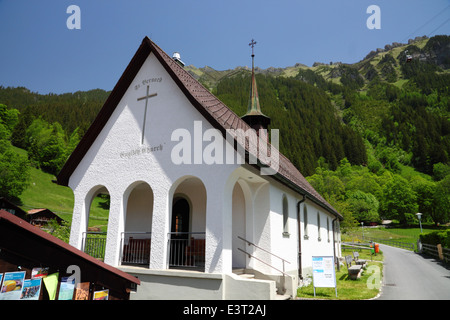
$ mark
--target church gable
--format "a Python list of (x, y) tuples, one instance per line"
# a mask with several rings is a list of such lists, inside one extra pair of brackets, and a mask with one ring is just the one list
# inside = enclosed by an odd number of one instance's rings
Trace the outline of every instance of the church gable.
[[(184, 128), (193, 131), (196, 119), (202, 121), (203, 130), (214, 127), (224, 132), (224, 125), (230, 127), (241, 119), (204, 88), (170, 57), (146, 37), (118, 82), (93, 123), (76, 148), (57, 177), (58, 183), (67, 186), (72, 175), (79, 166), (84, 167), (77, 170), (85, 171), (88, 164), (82, 165), (83, 159), (87, 156), (91, 158), (103, 150), (120, 150), (121, 157), (129, 157), (135, 155), (139, 152), (151, 152), (157, 150), (161, 144), (161, 140), (156, 141), (151, 137), (159, 137), (168, 127), (168, 123), (172, 127), (172, 131), (176, 128)], [(170, 135), (164, 139), (170, 142)], [(176, 107), (183, 108), (176, 111)], [(120, 133), (114, 130), (123, 130)], [(154, 131), (151, 135), (149, 130)]]
[[(213, 128), (225, 138), (227, 130), (246, 130), (251, 129), (245, 122), (205, 88), (177, 63), (149, 39), (145, 37), (133, 58), (121, 77), (95, 120), (74, 151), (57, 177), (58, 183), (67, 186), (75, 171), (86, 172), (94, 156), (104, 150), (110, 154), (104, 158), (110, 161), (122, 157), (132, 157), (143, 152), (153, 155), (157, 147), (165, 148), (164, 142), (170, 142), (167, 125), (170, 124), (170, 129), (183, 128), (195, 133), (196, 120), (201, 120), (202, 131)], [(280, 154), (276, 162), (277, 170), (273, 177), (294, 190), (306, 196), (337, 216), (341, 217), (312, 187), (287, 158)], [(159, 160), (168, 163), (173, 160), (170, 156), (170, 150)], [(263, 162), (258, 156), (258, 163), (253, 165), (258, 168)], [(249, 153), (249, 145), (244, 143), (244, 151)], [(176, 106), (185, 106), (181, 109), (169, 109)], [(239, 141), (233, 148), (239, 147)], [(101, 168), (107, 174), (106, 167)], [(173, 144), (166, 147), (173, 148)]]
[[(83, 179), (93, 180), (97, 183), (106, 184), (106, 180), (113, 182), (110, 178), (112, 171), (116, 177), (113, 181), (136, 180), (142, 180), (151, 171), (153, 175), (167, 176), (176, 180), (180, 168), (176, 168), (177, 165), (204, 164), (210, 164), (203, 156), (204, 149), (216, 145), (224, 150), (224, 139), (192, 104), (161, 64), (153, 52), (151, 51), (94, 141), (89, 150), (81, 160), (71, 177), (71, 186), (75, 186)], [(211, 130), (215, 133), (214, 142), (204, 142), (205, 133)], [(196, 143), (199, 139), (202, 146), (200, 152), (201, 160), (197, 156)], [(197, 172), (199, 168), (182, 168), (186, 172)]]

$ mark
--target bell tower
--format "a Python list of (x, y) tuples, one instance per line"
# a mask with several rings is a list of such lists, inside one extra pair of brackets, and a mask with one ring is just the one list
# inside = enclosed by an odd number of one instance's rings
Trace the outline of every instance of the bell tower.
[(254, 65), (254, 47), (256, 43), (253, 38), (249, 44), (252, 49), (252, 66), (251, 87), (249, 100), (247, 112), (242, 118), (244, 121), (258, 133), (260, 129), (267, 129), (270, 122), (270, 118), (264, 115), (261, 111), (255, 76)]

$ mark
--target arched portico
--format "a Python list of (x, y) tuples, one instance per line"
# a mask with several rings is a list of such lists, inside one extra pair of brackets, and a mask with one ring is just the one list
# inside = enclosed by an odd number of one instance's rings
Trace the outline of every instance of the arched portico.
[(148, 183), (141, 181), (137, 181), (128, 187), (123, 196), (124, 218), (124, 223), (123, 232), (121, 232), (121, 257), (120, 255), (121, 264), (129, 264), (148, 265), (150, 261), (151, 239), (151, 234), (153, 214), (154, 197), (152, 189)]
[(101, 194), (109, 194), (109, 190), (103, 185), (97, 185), (90, 188), (88, 192), (84, 193), (78, 192), (74, 192), (74, 213), (72, 219), (72, 225), (70, 237), (70, 244), (75, 247), (84, 251), (86, 235), (88, 231), (89, 222), (89, 218), (91, 214), (92, 205), (94, 198)]
[(231, 200), (231, 231), (231, 244), (232, 252), (231, 263), (233, 269), (253, 269), (254, 261), (245, 253), (254, 254), (255, 250), (255, 246), (249, 246), (247, 241), (258, 244), (261, 240), (262, 229), (266, 229), (267, 223), (268, 203), (269, 199), (268, 192), (268, 182), (249, 168), (241, 167), (234, 171), (230, 178), (232, 189), (230, 196)]
[[(84, 204), (85, 202), (85, 219), (86, 223), (84, 226), (84, 231), (88, 231), (90, 216), (91, 218), (91, 213), (93, 209), (94, 201), (98, 196), (103, 195), (109, 195), (110, 194), (108, 189), (103, 185), (98, 185), (96, 186), (95, 186), (86, 194)], [(107, 201), (106, 198), (105, 201)]]
[(169, 193), (170, 201), (169, 221), (170, 225), (168, 236), (168, 268), (195, 268), (203, 271), (205, 263), (205, 244), (206, 210), (207, 194), (205, 186), (200, 178), (193, 176), (184, 176), (177, 180), (173, 185)]
[(233, 269), (240, 268), (248, 268), (249, 259), (248, 259), (246, 254), (239, 250), (240, 247), (245, 250), (247, 249), (242, 239), (248, 240), (253, 238), (252, 222), (253, 218), (253, 202), (251, 188), (245, 180), (239, 179), (234, 186), (232, 196), (232, 265)]

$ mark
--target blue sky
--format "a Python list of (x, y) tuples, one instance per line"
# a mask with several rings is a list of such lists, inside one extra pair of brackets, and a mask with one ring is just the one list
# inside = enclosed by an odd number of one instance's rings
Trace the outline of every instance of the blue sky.
[[(218, 70), (232, 69), (238, 66), (251, 65), (249, 42), (253, 37), (257, 42), (255, 49), (255, 65), (262, 68), (291, 66), (300, 63), (310, 66), (315, 62), (341, 61), (347, 63), (353, 63), (361, 60), (371, 51), (393, 42), (407, 42), (408, 38), (425, 35), (450, 34), (450, 0), (317, 0), (313, 1), (295, 0), (178, 0), (164, 1), (146, 0), (42, 0), (38, 1), (0, 0), (0, 86), (22, 86), (39, 93), (60, 93), (99, 88), (111, 91), (145, 36), (149, 37), (170, 55), (175, 51), (180, 52), (183, 62), (200, 67), (207, 65)], [(81, 9), (81, 29), (69, 30), (65, 24), (70, 15), (65, 11), (72, 3)], [(370, 5), (378, 5), (381, 13), (381, 29), (367, 29), (366, 22), (371, 15), (365, 12)]]

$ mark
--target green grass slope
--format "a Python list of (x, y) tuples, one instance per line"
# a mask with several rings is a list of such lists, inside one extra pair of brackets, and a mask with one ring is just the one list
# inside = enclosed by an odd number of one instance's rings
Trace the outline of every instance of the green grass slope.
[[(62, 218), (70, 223), (72, 219), (74, 200), (73, 191), (68, 187), (62, 186), (55, 183), (56, 178), (51, 174), (46, 173), (39, 169), (30, 166), (30, 178), (29, 185), (19, 197), (21, 201), (20, 207), (26, 211), (39, 208), (47, 208)], [(105, 205), (105, 200), (97, 196), (93, 201), (91, 207), (89, 219), (89, 226), (94, 226), (99, 227), (102, 231), (106, 231), (109, 211)], [(22, 154), (27, 154), (24, 150), (14, 147), (15, 151)]]

